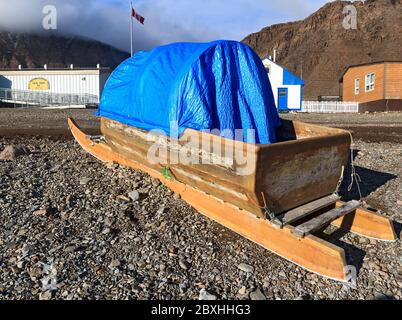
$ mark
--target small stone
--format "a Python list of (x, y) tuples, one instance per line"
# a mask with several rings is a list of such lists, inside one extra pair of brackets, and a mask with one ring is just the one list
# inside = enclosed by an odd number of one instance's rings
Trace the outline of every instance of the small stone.
[(46, 216), (47, 214), (47, 209), (39, 209), (41, 210), (37, 210), (33, 212), (33, 215), (36, 216)]
[(381, 292), (376, 292), (374, 295), (374, 300), (390, 300), (390, 297), (385, 294)]
[(279, 277), (286, 279), (287, 277), (285, 272), (283, 271), (279, 271), (278, 276), (279, 274)]
[(121, 264), (121, 262), (119, 260), (115, 259), (114, 260), (113, 259), (109, 265), (110, 270), (111, 269), (119, 267)]
[(24, 155), (28, 155), (30, 154), (30, 150), (27, 147), (23, 146), (18, 146), (10, 145), (6, 147), (5, 148), (0, 154), (0, 160), (9, 161), (14, 161), (18, 158), (17, 157)]
[(155, 187), (157, 187), (161, 185), (161, 183), (159, 179), (153, 179), (152, 181), (152, 185)]
[(246, 290), (247, 291), (245, 286), (241, 287), (238, 292), (238, 293), (242, 295), (246, 294)]
[(180, 267), (185, 270), (188, 270), (190, 268), (190, 264), (185, 260), (184, 259), (180, 259), (179, 262)]
[(253, 267), (249, 265), (244, 263), (240, 263), (238, 266), (238, 270), (239, 269), (247, 273), (253, 273), (254, 271), (254, 267)]
[(174, 193), (173, 197), (176, 201), (177, 200), (181, 199), (181, 195), (178, 193)]
[(134, 202), (139, 200), (140, 196), (139, 192), (136, 190), (132, 191), (128, 194), (128, 196), (132, 201), (134, 201)]
[(117, 169), (119, 168), (119, 164), (114, 162), (107, 162), (106, 165), (107, 168), (116, 170)]
[(54, 294), (50, 291), (46, 291), (39, 294), (39, 300), (48, 300), (52, 299), (53, 295)]
[(163, 214), (169, 210), (169, 208), (163, 207), (162, 207), (158, 209), (157, 214)]
[(91, 178), (86, 177), (82, 177), (79, 182), (80, 182), (80, 185), (84, 185), (88, 184), (91, 180)]
[(129, 200), (131, 199), (123, 195), (119, 195), (118, 197), (117, 195), (117, 199), (127, 202), (131, 201)]
[(110, 233), (111, 231), (111, 229), (109, 228), (105, 228), (102, 232), (102, 234), (106, 234), (105, 235)]
[(250, 296), (251, 300), (266, 300), (266, 298), (264, 294), (262, 293), (260, 289), (256, 289), (254, 292), (250, 293)]
[(203, 300), (208, 301), (217, 300), (217, 297), (215, 295), (211, 294), (207, 291), (205, 289), (201, 289), (200, 292), (198, 300)]
[(397, 200), (397, 204), (402, 206), (402, 200)]

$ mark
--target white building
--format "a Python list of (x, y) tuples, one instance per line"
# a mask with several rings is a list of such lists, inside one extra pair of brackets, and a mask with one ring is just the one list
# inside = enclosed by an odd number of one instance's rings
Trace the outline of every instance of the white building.
[(264, 58), (263, 63), (268, 73), (272, 88), (276, 104), (277, 109), (280, 111), (298, 111), (302, 109), (302, 88), (305, 82), (299, 78), (286, 69), (282, 67), (273, 61), (269, 58)]
[(72, 66), (67, 69), (48, 69), (46, 66), (42, 69), (6, 69), (0, 70), (0, 98), (6, 96), (10, 100), (11, 99), (23, 101), (23, 97), (45, 96), (49, 99), (55, 97), (59, 99), (65, 97), (66, 100), (75, 98), (90, 97), (92, 101), (99, 102), (104, 86), (111, 73), (109, 68), (77, 69)]

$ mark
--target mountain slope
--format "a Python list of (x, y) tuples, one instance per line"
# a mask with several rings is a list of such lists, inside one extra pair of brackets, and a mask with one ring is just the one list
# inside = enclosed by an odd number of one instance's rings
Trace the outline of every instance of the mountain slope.
[(98, 63), (105, 67), (115, 67), (125, 59), (129, 57), (129, 54), (102, 43), (85, 39), (61, 37), (57, 36), (47, 36), (24, 34), (15, 34), (8, 32), (0, 32), (0, 68), (17, 68), (20, 64), (25, 68), (33, 68), (42, 67), (45, 63), (50, 67), (65, 67), (73, 64), (77, 67), (95, 67)]
[(351, 65), (369, 62), (388, 60), (402, 60), (402, 0), (367, 0), (363, 3), (357, 0), (353, 3), (357, 10), (357, 16), (358, 26), (357, 30), (345, 30), (342, 23), (346, 15), (342, 12), (345, 6), (352, 3), (345, 1), (336, 1), (327, 4), (304, 20), (290, 23), (276, 25), (262, 29), (261, 31), (248, 36), (242, 41), (252, 46), (262, 58), (273, 54), (274, 49), (278, 49), (278, 57), (277, 62), (296, 74), (300, 76), (303, 69), (303, 78), (306, 83), (303, 94), (303, 99), (316, 99), (320, 95), (339, 95), (339, 80), (346, 68)]

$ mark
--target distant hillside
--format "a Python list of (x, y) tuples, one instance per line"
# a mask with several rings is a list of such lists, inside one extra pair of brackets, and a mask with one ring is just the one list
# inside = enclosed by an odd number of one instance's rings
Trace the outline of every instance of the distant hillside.
[(20, 64), (25, 68), (29, 68), (42, 67), (45, 63), (50, 67), (65, 67), (73, 64), (77, 67), (95, 67), (98, 63), (105, 67), (115, 67), (121, 62), (130, 56), (129, 54), (102, 43), (78, 38), (71, 38), (55, 36), (45, 36), (25, 34), (15, 34), (7, 32), (0, 32), (0, 68), (17, 68)]
[(353, 3), (357, 9), (358, 15), (358, 30), (345, 30), (342, 25), (345, 16), (343, 12), (344, 6), (352, 3), (345, 1), (337, 1), (326, 4), (319, 10), (302, 21), (276, 25), (262, 29), (261, 31), (248, 36), (242, 41), (252, 46), (262, 58), (273, 54), (274, 49), (278, 49), (278, 62), (299, 76), (303, 65), (303, 77), (306, 82), (303, 95), (305, 99), (315, 99), (320, 95), (339, 95), (339, 85), (338, 81), (346, 67), (356, 64), (385, 60), (402, 60), (402, 0), (367, 0), (363, 3), (357, 0)]

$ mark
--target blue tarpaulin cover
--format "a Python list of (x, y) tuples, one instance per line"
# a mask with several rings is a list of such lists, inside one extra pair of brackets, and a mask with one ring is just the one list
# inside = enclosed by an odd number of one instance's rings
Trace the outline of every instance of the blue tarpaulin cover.
[(112, 74), (105, 85), (97, 115), (109, 118), (133, 126), (147, 130), (162, 129), (167, 135), (171, 135), (171, 122), (176, 120), (178, 128), (177, 134), (181, 134), (187, 127), (197, 130), (215, 129), (226, 130), (244, 129), (243, 141), (248, 142), (246, 133), (247, 129), (255, 129), (255, 144), (267, 144), (276, 142), (276, 130), (281, 123), (275, 105), (274, 98), (268, 76), (260, 58), (249, 46), (239, 42), (222, 40), (209, 43), (177, 43), (159, 47), (149, 52), (140, 52), (123, 62)]

